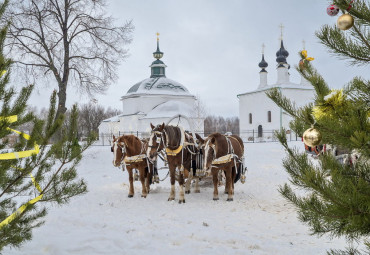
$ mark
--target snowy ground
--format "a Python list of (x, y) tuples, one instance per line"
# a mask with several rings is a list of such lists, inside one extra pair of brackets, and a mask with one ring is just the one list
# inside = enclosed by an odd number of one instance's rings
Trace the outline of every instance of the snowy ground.
[[(201, 187), (201, 193), (192, 193), (185, 196), (186, 204), (179, 204), (175, 201), (168, 202), (169, 188), (169, 178), (153, 187), (151, 192), (146, 199), (140, 197), (141, 187), (140, 182), (135, 182), (135, 198), (128, 198), (128, 174), (112, 166), (112, 154), (109, 147), (93, 147), (87, 151), (78, 172), (88, 183), (89, 194), (73, 199), (71, 203), (60, 208), (50, 208), (45, 225), (34, 230), (33, 240), (27, 243), (20, 249), (5, 250), (4, 254), (16, 255), (21, 254), (35, 255), (50, 254), (131, 254), (220, 254), (224, 255), (229, 254), (323, 254), (330, 248), (345, 248), (345, 240), (331, 240), (326, 237), (318, 238), (309, 234), (308, 228), (297, 220), (295, 209), (281, 197), (277, 190), (278, 186), (286, 182), (288, 178), (282, 166), (281, 161), (285, 154), (281, 145), (277, 143), (246, 144), (246, 164), (249, 170), (246, 184), (236, 183), (234, 202), (226, 202), (226, 196), (220, 192), (220, 201), (212, 201), (213, 188), (209, 186)], [(302, 147), (301, 142), (293, 142), (289, 145)], [(160, 175), (165, 176), (167, 170), (161, 170)]]

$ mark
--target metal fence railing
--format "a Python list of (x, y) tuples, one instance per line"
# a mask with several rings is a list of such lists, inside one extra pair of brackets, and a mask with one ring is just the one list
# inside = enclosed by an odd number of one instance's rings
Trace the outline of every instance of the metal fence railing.
[[(276, 142), (278, 141), (275, 135), (275, 130), (265, 130), (258, 132), (258, 130), (243, 130), (238, 134), (242, 139), (244, 143), (251, 143), (272, 142)], [(120, 131), (116, 133), (100, 133), (98, 140), (93, 145), (100, 146), (111, 146), (113, 139), (113, 135), (117, 137), (124, 135), (134, 135), (140, 138), (146, 138), (150, 137), (150, 132), (138, 132), (140, 131), (132, 132), (124, 132)], [(286, 135), (288, 141), (299, 141), (302, 139), (296, 135), (293, 131), (287, 130)], [(203, 132), (194, 132), (198, 134), (203, 137), (208, 136), (210, 132), (205, 133)]]
[[(244, 143), (249, 143), (270, 142), (277, 142), (278, 140), (276, 136), (275, 135), (275, 131), (278, 131), (276, 130), (264, 130), (259, 132), (258, 130), (244, 130), (240, 132), (239, 136), (243, 139)], [(286, 130), (286, 137), (288, 141), (298, 141), (302, 139), (297, 135), (297, 134), (290, 130)]]

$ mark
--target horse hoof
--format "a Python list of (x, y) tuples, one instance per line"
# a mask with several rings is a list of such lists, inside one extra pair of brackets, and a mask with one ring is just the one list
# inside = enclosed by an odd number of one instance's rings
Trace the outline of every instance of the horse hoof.
[(190, 189), (189, 191), (185, 191), (185, 194), (190, 194)]
[(213, 198), (214, 202), (215, 201), (219, 200), (219, 198)]
[(183, 200), (179, 200), (179, 204), (184, 203), (185, 203), (185, 199)]
[(141, 195), (141, 197), (146, 198), (146, 195)]
[(226, 192), (225, 190), (224, 194), (228, 194), (227, 190)]
[(176, 199), (173, 198), (168, 198), (168, 201), (172, 201)]
[(228, 198), (227, 201), (233, 201), (233, 198)]
[(130, 194), (129, 193), (128, 197), (131, 198), (134, 196)]
[(196, 190), (193, 192), (197, 193), (200, 193), (200, 190)]

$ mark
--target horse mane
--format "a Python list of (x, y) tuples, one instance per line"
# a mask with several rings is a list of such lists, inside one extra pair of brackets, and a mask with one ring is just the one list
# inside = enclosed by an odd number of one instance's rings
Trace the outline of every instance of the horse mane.
[[(126, 146), (127, 151), (128, 150), (130, 150), (131, 153), (135, 155), (141, 152), (141, 142), (139, 138), (133, 135), (123, 135), (122, 138)], [(140, 146), (135, 146), (138, 145)]]
[(180, 146), (181, 138), (181, 130), (179, 127), (171, 126), (165, 126), (164, 130), (166, 135), (166, 137), (167, 147), (172, 150), (176, 149)]
[(244, 154), (244, 143), (242, 139), (237, 135), (231, 135), (231, 137), (237, 140), (238, 140), (240, 146), (242, 150), (242, 154)]

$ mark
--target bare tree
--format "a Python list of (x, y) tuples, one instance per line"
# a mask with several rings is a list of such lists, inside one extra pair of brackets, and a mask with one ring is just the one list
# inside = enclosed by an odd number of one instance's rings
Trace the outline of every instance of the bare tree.
[(95, 132), (98, 133), (98, 128), (100, 124), (103, 120), (117, 115), (121, 113), (121, 111), (113, 109), (109, 106), (106, 110), (103, 106), (89, 102), (91, 103), (83, 104), (79, 107), (78, 126), (79, 137), (80, 136), (86, 136), (90, 135), (91, 132)]
[(198, 94), (197, 96), (193, 106), (193, 111), (194, 115), (192, 115), (196, 118), (193, 122), (194, 131), (197, 132), (204, 129), (204, 121), (206, 117), (206, 107)]
[(217, 117), (212, 115), (206, 117), (204, 123), (204, 130), (205, 136), (207, 136), (215, 132), (223, 133), (230, 132), (233, 134), (239, 135), (239, 118), (237, 117), (232, 117), (226, 118), (226, 119), (220, 116)]
[(50, 77), (57, 82), (58, 90), (58, 104), (57, 115), (66, 112), (67, 87), (71, 85), (76, 87), (80, 92), (84, 92), (91, 96), (95, 93), (100, 93), (106, 90), (111, 82), (117, 79), (116, 71), (119, 61), (127, 57), (127, 50), (123, 47), (130, 42), (133, 26), (131, 20), (122, 26), (114, 26), (115, 21), (112, 17), (107, 15), (105, 10), (106, 0), (28, 0), (22, 1), (14, 0), (9, 7), (9, 14), (3, 19), (12, 21), (8, 31), (8, 49), (12, 57), (19, 66), (24, 68), (23, 73), (29, 73), (34, 77), (44, 76)]

